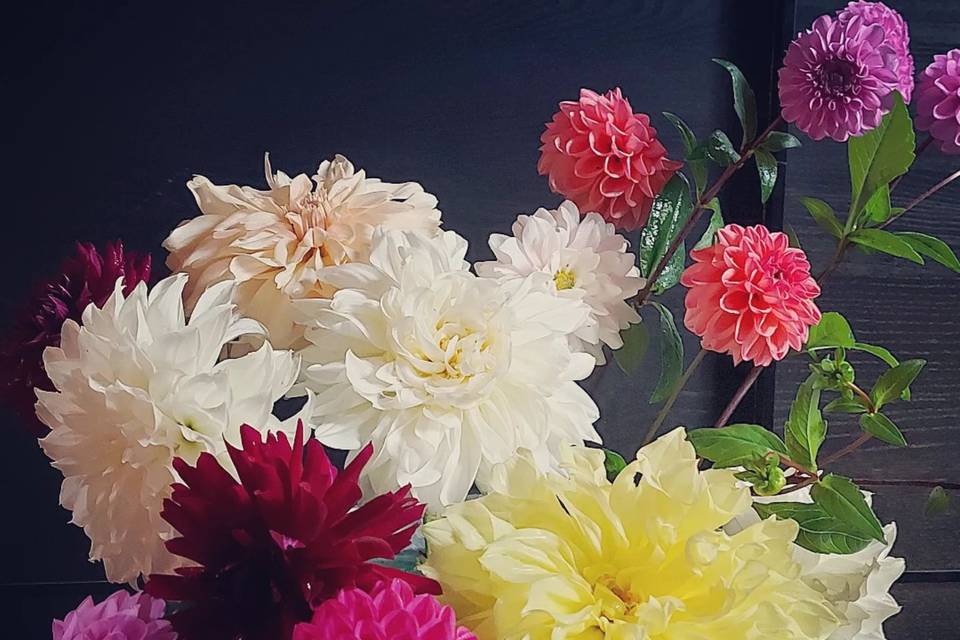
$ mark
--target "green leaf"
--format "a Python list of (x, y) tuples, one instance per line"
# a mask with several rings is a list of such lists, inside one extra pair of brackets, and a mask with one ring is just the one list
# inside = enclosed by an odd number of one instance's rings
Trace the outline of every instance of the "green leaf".
[(884, 362), (891, 367), (896, 367), (899, 363), (899, 362), (890, 351), (883, 347), (860, 342), (856, 342), (851, 348), (857, 350), (873, 355)]
[(803, 197), (799, 199), (818, 224), (834, 237), (839, 238), (843, 235), (843, 228), (830, 205), (823, 201), (815, 198), (807, 197)]
[(826, 513), (844, 525), (844, 530), (862, 537), (868, 537), (883, 542), (884, 538), (882, 526), (865, 499), (859, 488), (847, 478), (833, 474), (830, 474), (812, 486), (811, 495), (815, 504), (819, 505)]
[(852, 184), (851, 215), (856, 218), (876, 191), (907, 171), (915, 158), (915, 136), (911, 119), (900, 94), (894, 94), (894, 107), (883, 119), (880, 126), (859, 137), (850, 138), (848, 142), (848, 159)]
[(942, 486), (937, 486), (932, 489), (928, 497), (925, 508), (925, 513), (928, 517), (944, 513), (949, 509), (950, 503), (950, 497)]
[(839, 396), (824, 406), (823, 411), (827, 413), (839, 413), (860, 414), (865, 413), (867, 409), (862, 403), (855, 399), (847, 399)]
[(902, 433), (899, 429), (889, 418), (882, 414), (878, 413), (874, 414), (864, 414), (860, 416), (859, 423), (863, 431), (873, 436), (886, 443), (901, 447), (906, 446), (907, 443)]
[(898, 232), (896, 235), (908, 243), (917, 253), (931, 258), (942, 265), (956, 272), (960, 273), (960, 261), (950, 247), (943, 241), (936, 237), (921, 233), (915, 232)]
[(664, 117), (671, 122), (678, 131), (680, 133), (685, 155), (691, 154), (697, 146), (697, 140), (695, 135), (691, 128), (678, 116), (669, 112), (663, 112)]
[(754, 503), (753, 508), (762, 519), (774, 516), (784, 520), (789, 519), (796, 521), (800, 528), (795, 542), (800, 546), (815, 553), (838, 554), (852, 554), (865, 548), (872, 539), (847, 530), (843, 523), (832, 517), (816, 504), (793, 502), (783, 502), (781, 503)]
[(604, 464), (607, 477), (611, 483), (627, 465), (627, 464), (622, 456), (616, 452), (608, 449), (603, 449), (605, 456)]
[(912, 359), (905, 361), (894, 367), (887, 370), (880, 376), (869, 394), (872, 401), (877, 411), (888, 401), (899, 397), (914, 380), (927, 362), (922, 359)]
[(789, 246), (793, 248), (801, 248), (800, 241), (795, 229), (791, 224), (785, 223), (785, 228), (784, 230), (788, 236), (789, 242)]
[(757, 133), (757, 113), (756, 102), (754, 93), (746, 79), (738, 67), (732, 63), (715, 57), (713, 61), (722, 66), (728, 71), (732, 78), (735, 110), (739, 118), (743, 132), (743, 146), (754, 139)]
[(634, 372), (643, 360), (648, 349), (649, 343), (649, 336), (648, 331), (644, 323), (632, 324), (620, 333), (621, 338), (623, 342), (623, 346), (613, 351), (614, 358), (621, 369), (628, 375)]
[[(692, 210), (689, 187), (685, 177), (678, 172), (667, 184), (659, 196), (654, 201), (648, 221), (640, 235), (639, 244), (640, 271), (647, 278), (665, 254), (669, 246), (686, 221)], [(673, 258), (654, 286), (659, 293), (676, 284), (679, 274)], [(680, 256), (680, 272), (685, 252), (682, 247), (674, 254)]]
[(772, 452), (778, 454), (787, 455), (786, 445), (776, 434), (759, 425), (749, 424), (735, 424), (720, 428), (705, 428), (688, 431), (687, 436), (699, 456), (711, 461), (717, 467), (728, 467), (745, 465), (757, 458), (761, 458)]
[(827, 425), (822, 416), (819, 406), (821, 392), (808, 380), (799, 386), (796, 397), (791, 406), (790, 412), (785, 426), (785, 440), (788, 452), (791, 458), (805, 468), (813, 471), (817, 469), (816, 460), (818, 451), (825, 438)]
[[(692, 129), (678, 116), (669, 112), (662, 113), (675, 127), (679, 131), (684, 149), (684, 157), (693, 176), (697, 195), (700, 196), (706, 186), (707, 174), (707, 169), (703, 154), (700, 150), (698, 141)], [(699, 159), (696, 154), (700, 155)]]
[(668, 308), (656, 302), (650, 303), (659, 310), (661, 334), (659, 342), (661, 367), (660, 374), (657, 385), (650, 399), (651, 404), (662, 402), (668, 397), (681, 373), (682, 375), (684, 353), (682, 340), (677, 328), (672, 314)]
[(829, 348), (852, 348), (855, 344), (854, 335), (848, 322), (840, 313), (834, 312), (822, 313), (820, 322), (810, 328), (806, 349)]
[(884, 184), (880, 187), (867, 202), (865, 208), (868, 220), (875, 223), (882, 223), (889, 219), (893, 213), (891, 206), (889, 185)]
[(913, 248), (910, 243), (893, 233), (880, 229), (868, 228), (855, 231), (850, 234), (850, 240), (857, 244), (875, 249), (888, 254), (906, 259), (918, 264), (925, 264), (922, 258)]
[(754, 157), (757, 167), (760, 180), (761, 196), (761, 202), (764, 204), (768, 201), (775, 187), (777, 181), (778, 167), (776, 158), (768, 151), (761, 149), (756, 149), (754, 153)]
[(719, 198), (714, 198), (704, 206), (712, 211), (711, 215), (707, 228), (693, 248), (695, 250), (703, 249), (712, 245), (717, 231), (724, 226), (724, 222), (721, 208)]
[(776, 131), (772, 131), (767, 136), (760, 147), (772, 153), (776, 153), (784, 150), (801, 146), (800, 140), (796, 137), (789, 133)]
[(707, 157), (719, 165), (725, 167), (734, 163), (740, 160), (740, 154), (735, 150), (731, 141), (723, 131), (715, 130), (702, 146), (703, 150)]

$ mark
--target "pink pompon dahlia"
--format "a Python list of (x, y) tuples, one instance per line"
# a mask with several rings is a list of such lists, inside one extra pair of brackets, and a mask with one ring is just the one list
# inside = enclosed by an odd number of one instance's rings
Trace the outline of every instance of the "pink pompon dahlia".
[(186, 640), (288, 640), (296, 623), (310, 620), (313, 609), (345, 588), (371, 589), (380, 581), (396, 578), (409, 582), (415, 590), (438, 593), (440, 587), (432, 580), (372, 563), (372, 559), (389, 559), (408, 545), (425, 509), (411, 496), (409, 486), (375, 497), (358, 507), (361, 493), (357, 478), (374, 451), (369, 445), (340, 473), (329, 460), (322, 445), (312, 437), (305, 445), (302, 422), (292, 444), (284, 433), (268, 434), (264, 442), (256, 429), (245, 425), (241, 430), (242, 449), (227, 445), (239, 482), (209, 453), (201, 454), (194, 468), (178, 458), (173, 465), (184, 483), (175, 485), (161, 515), (181, 534), (166, 544), (170, 552), (193, 561), (197, 565), (176, 569), (177, 575), (152, 575), (145, 588), (148, 593), (171, 600), (185, 601), (191, 604), (170, 617), (176, 630)]
[(59, 346), (62, 324), (68, 319), (79, 321), (84, 310), (91, 302), (101, 307), (113, 291), (118, 278), (124, 278), (124, 293), (129, 293), (140, 281), (149, 281), (151, 269), (151, 255), (125, 252), (120, 240), (106, 244), (100, 251), (91, 243), (77, 243), (75, 254), (64, 261), (55, 277), (40, 284), (27, 302), (13, 328), (0, 349), (0, 399), (19, 414), (34, 435), (42, 436), (50, 430), (36, 418), (34, 406), (36, 402), (35, 388), (52, 392), (54, 388), (44, 369), (42, 357), (45, 348)]
[(816, 141), (828, 137), (841, 142), (876, 128), (893, 104), (893, 91), (898, 89), (897, 59), (895, 51), (890, 48), (884, 28), (878, 24), (868, 25), (860, 15), (852, 15), (846, 22), (827, 16), (820, 16), (808, 31), (800, 34), (789, 46), (779, 76), (779, 93), (783, 118)]
[(837, 19), (843, 24), (849, 23), (855, 16), (859, 16), (865, 26), (879, 25), (884, 29), (885, 37), (884, 44), (892, 50), (895, 56), (897, 80), (897, 88), (906, 103), (910, 102), (914, 86), (914, 61), (910, 51), (910, 41), (908, 24), (899, 13), (882, 2), (872, 2), (864, 0), (857, 0), (850, 3), (837, 13)]
[(960, 154), (960, 49), (953, 49), (944, 54), (935, 55), (934, 60), (921, 74), (918, 87), (917, 116), (917, 127), (922, 131), (928, 132), (938, 144), (942, 152), (948, 154)]
[(766, 366), (785, 357), (791, 348), (799, 350), (807, 340), (809, 327), (819, 322), (821, 313), (813, 301), (820, 293), (820, 288), (810, 274), (810, 265), (802, 250), (789, 247), (787, 234), (777, 232), (772, 233), (762, 226), (744, 227), (733, 224), (720, 229), (712, 246), (691, 252), (694, 263), (683, 272), (680, 282), (687, 288), (685, 322), (686, 328), (702, 338), (703, 349), (732, 355), (735, 363), (750, 361), (759, 366)]
[(292, 640), (475, 640), (476, 636), (466, 628), (458, 625), (452, 608), (442, 604), (429, 594), (416, 595), (406, 582), (397, 580), (378, 584), (370, 593), (357, 589), (342, 590), (336, 597), (321, 604), (313, 613), (312, 622), (296, 625)]
[(53, 620), (52, 633), (53, 640), (175, 640), (177, 636), (169, 622), (163, 619), (165, 608), (165, 602), (143, 593), (131, 594), (125, 591), (117, 591), (99, 604), (95, 604), (92, 598), (88, 597), (62, 620)]
[(670, 160), (646, 114), (635, 114), (629, 102), (618, 88), (601, 95), (587, 89), (581, 89), (579, 101), (563, 101), (541, 137), (541, 155), (538, 165), (539, 174), (548, 176), (551, 189), (574, 202), (582, 212), (599, 212), (606, 221), (623, 230), (632, 230), (645, 225), (654, 200), (682, 163)]

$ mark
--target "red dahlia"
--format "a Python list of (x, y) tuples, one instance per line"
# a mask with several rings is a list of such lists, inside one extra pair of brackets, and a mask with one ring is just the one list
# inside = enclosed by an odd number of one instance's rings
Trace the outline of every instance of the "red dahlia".
[(43, 367), (43, 352), (47, 346), (59, 346), (62, 326), (66, 319), (72, 319), (79, 322), (86, 307), (92, 303), (102, 306), (113, 291), (119, 277), (124, 278), (124, 293), (128, 294), (139, 282), (150, 280), (151, 256), (125, 252), (120, 240), (106, 244), (101, 252), (91, 243), (77, 243), (76, 254), (63, 261), (58, 276), (40, 284), (27, 302), (0, 350), (0, 397), (5, 404), (20, 414), (31, 431), (40, 438), (50, 430), (37, 419), (34, 408), (36, 401), (34, 389), (55, 390)]
[(258, 431), (246, 425), (241, 428), (242, 449), (227, 445), (239, 482), (209, 453), (202, 454), (193, 468), (178, 458), (173, 464), (183, 483), (174, 485), (172, 495), (165, 503), (162, 515), (181, 535), (166, 543), (169, 550), (198, 564), (176, 570), (178, 575), (152, 575), (144, 590), (156, 597), (186, 602), (186, 606), (170, 618), (183, 640), (274, 640), (290, 638), (295, 624), (311, 619), (313, 609), (345, 588), (373, 589), (381, 580), (403, 578), (418, 592), (439, 593), (439, 586), (431, 580), (374, 564), (370, 559), (389, 559), (408, 546), (426, 508), (410, 496), (409, 487), (375, 497), (359, 507), (358, 476), (374, 450), (369, 445), (341, 472), (330, 462), (321, 444), (312, 438), (305, 446), (302, 423), (292, 445), (285, 434), (268, 434), (264, 443)]

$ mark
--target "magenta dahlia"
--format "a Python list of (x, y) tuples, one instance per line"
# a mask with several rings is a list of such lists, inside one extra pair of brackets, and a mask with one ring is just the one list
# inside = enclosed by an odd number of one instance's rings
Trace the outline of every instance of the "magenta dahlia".
[(917, 129), (928, 132), (938, 144), (943, 153), (952, 154), (960, 154), (960, 49), (954, 49), (944, 54), (934, 55), (934, 61), (921, 73), (918, 89), (917, 114)]
[(800, 34), (790, 45), (779, 73), (779, 93), (783, 118), (816, 141), (828, 137), (841, 142), (876, 128), (893, 104), (893, 91), (898, 88), (897, 61), (895, 53), (886, 43), (887, 34), (879, 24), (867, 25), (860, 15), (851, 15), (845, 23), (828, 16), (820, 16), (808, 31)]
[(855, 16), (859, 16), (865, 26), (879, 25), (883, 28), (885, 35), (884, 43), (895, 55), (895, 70), (898, 78), (896, 87), (906, 103), (910, 102), (914, 86), (914, 61), (910, 51), (910, 42), (908, 24), (898, 12), (881, 2), (871, 2), (864, 0), (852, 1), (836, 15), (840, 23), (849, 23)]
[(350, 589), (342, 591), (333, 599), (328, 600), (315, 609), (311, 622), (298, 624), (293, 634), (294, 640), (476, 640), (476, 636), (465, 627), (458, 625), (452, 608), (442, 604), (429, 594), (416, 595), (408, 583), (400, 580), (379, 583), (368, 593), (359, 589)]
[(19, 414), (32, 432), (39, 437), (50, 430), (36, 418), (34, 406), (36, 402), (35, 388), (52, 391), (53, 387), (44, 369), (43, 352), (47, 346), (59, 346), (62, 325), (67, 318), (79, 321), (84, 310), (91, 302), (101, 306), (113, 291), (117, 280), (122, 277), (125, 294), (130, 292), (139, 282), (149, 280), (151, 269), (151, 255), (124, 252), (122, 241), (108, 242), (100, 252), (91, 243), (77, 243), (75, 254), (64, 261), (57, 276), (40, 284), (27, 302), (0, 350), (0, 400)]
[(117, 591), (97, 605), (89, 596), (62, 620), (53, 620), (52, 633), (53, 640), (175, 640), (177, 636), (169, 622), (163, 619), (165, 608), (165, 602), (143, 593), (130, 594), (125, 591)]
[(439, 586), (431, 580), (374, 564), (371, 559), (389, 559), (408, 545), (425, 509), (411, 495), (408, 487), (376, 497), (357, 507), (362, 494), (357, 480), (373, 449), (367, 446), (341, 473), (329, 460), (321, 443), (311, 438), (305, 446), (302, 423), (292, 444), (284, 434), (268, 434), (262, 443), (259, 432), (248, 425), (241, 428), (241, 449), (227, 445), (239, 482), (209, 453), (201, 454), (194, 468), (178, 458), (173, 465), (184, 483), (175, 484), (161, 514), (181, 535), (167, 542), (168, 550), (197, 564), (175, 570), (177, 575), (152, 575), (144, 589), (157, 597), (186, 602), (188, 606), (170, 617), (176, 629), (185, 640), (276, 640), (290, 638), (295, 624), (310, 620), (312, 610), (344, 588), (371, 589), (384, 579), (404, 579), (418, 592), (439, 592)]
[(541, 157), (538, 164), (539, 174), (548, 176), (550, 188), (575, 203), (582, 213), (597, 212), (607, 221), (624, 230), (632, 230), (645, 225), (654, 200), (682, 164), (667, 158), (667, 154), (646, 114), (635, 114), (629, 102), (618, 88), (601, 95), (582, 88), (579, 101), (563, 101), (541, 137)]

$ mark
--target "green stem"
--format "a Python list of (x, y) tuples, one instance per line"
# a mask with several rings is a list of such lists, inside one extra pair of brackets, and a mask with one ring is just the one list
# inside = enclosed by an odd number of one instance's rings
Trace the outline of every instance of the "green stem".
[(662, 425), (676, 401), (681, 391), (685, 386), (694, 372), (699, 366), (703, 360), (707, 352), (702, 348), (688, 366), (682, 375), (675, 384), (670, 395), (658, 413), (654, 421), (646, 433), (643, 443), (645, 445), (652, 441), (655, 437), (657, 432)]

